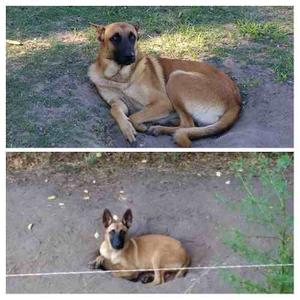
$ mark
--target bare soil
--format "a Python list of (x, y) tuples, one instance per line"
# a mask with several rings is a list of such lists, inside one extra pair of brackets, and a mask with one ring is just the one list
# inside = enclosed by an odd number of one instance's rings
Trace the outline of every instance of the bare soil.
[[(7, 273), (24, 273), (74, 271), (88, 271), (88, 263), (95, 256), (103, 235), (103, 227), (101, 223), (101, 215), (104, 208), (108, 208), (119, 217), (128, 207), (133, 210), (133, 225), (130, 231), (131, 235), (150, 233), (167, 234), (180, 240), (187, 249), (192, 258), (192, 266), (211, 266), (217, 264), (244, 264), (244, 260), (224, 246), (222, 239), (226, 230), (233, 227), (238, 227), (256, 234), (265, 234), (264, 229), (249, 226), (242, 217), (216, 200), (215, 192), (238, 202), (242, 195), (239, 183), (229, 173), (220, 177), (202, 174), (200, 165), (191, 172), (140, 168), (120, 168), (113, 172), (103, 171), (58, 172), (51, 170), (9, 172), (7, 182), (7, 221), (6, 233)], [(113, 278), (111, 274), (59, 275), (44, 277), (7, 278), (6, 286), (8, 293), (233, 293), (232, 287), (225, 284), (217, 270), (192, 270), (186, 276), (155, 287), (148, 287), (139, 282), (135, 283), (122, 279)], [(256, 269), (241, 269), (241, 273), (252, 278), (261, 278)], [(271, 240), (259, 240), (259, 246), (269, 248), (274, 246)], [(88, 190), (90, 200), (84, 200), (84, 190)], [(56, 195), (56, 200), (48, 200), (49, 195)], [(97, 230), (101, 238), (95, 239), (94, 235)], [(121, 189), (125, 198), (120, 200)], [(33, 224), (32, 229), (28, 230), (28, 224)]]
[[(202, 138), (193, 142), (193, 147), (214, 147), (218, 148), (229, 147), (275, 148), (279, 147), (286, 148), (293, 147), (293, 87), (291, 83), (279, 83), (274, 81), (274, 73), (269, 69), (253, 65), (240, 65), (232, 58), (228, 58), (221, 63), (215, 64), (219, 68), (234, 77), (238, 84), (254, 78), (257, 82), (256, 86), (242, 87), (243, 97), (243, 108), (240, 118), (234, 126), (226, 132), (217, 136)], [(93, 85), (85, 78), (84, 82), (74, 82), (70, 75), (65, 75), (53, 82), (56, 92), (64, 94), (71, 90), (69, 105), (51, 108), (52, 112), (42, 107), (35, 107), (32, 113), (40, 118), (42, 124), (45, 119), (51, 120), (52, 115), (54, 123), (59, 118), (66, 118), (75, 110), (82, 109), (88, 117), (78, 126), (74, 126), (71, 135), (67, 140), (67, 145), (63, 140), (60, 144), (52, 146), (63, 147), (142, 147), (149, 148), (154, 147), (161, 148), (176, 147), (171, 136), (161, 136), (155, 137), (148, 134), (138, 133), (137, 141), (131, 144), (125, 140), (110, 113), (108, 105), (101, 99)], [(48, 92), (52, 91), (51, 87), (47, 86)]]

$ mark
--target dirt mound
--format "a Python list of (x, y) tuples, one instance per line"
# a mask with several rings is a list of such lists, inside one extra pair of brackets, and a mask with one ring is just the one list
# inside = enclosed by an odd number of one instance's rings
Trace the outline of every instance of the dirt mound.
[[(290, 84), (284, 83), (278, 83), (274, 81), (274, 75), (271, 70), (265, 69), (259, 66), (241, 66), (232, 59), (228, 57), (222, 64), (216, 65), (221, 69), (235, 78), (239, 84), (248, 80), (255, 78), (256, 86), (242, 88), (244, 105), (240, 118), (236, 124), (228, 131), (223, 134), (217, 136), (200, 139), (193, 142), (193, 147), (285, 147), (293, 147), (293, 88)], [(91, 104), (94, 108), (99, 99), (99, 109), (92, 109), (90, 117), (90, 123), (102, 122), (97, 126), (98, 130), (95, 134), (89, 132), (89, 139), (77, 135), (78, 143), (83, 146), (114, 147), (176, 147), (171, 136), (162, 136), (154, 137), (150, 135), (139, 133), (136, 142), (132, 144), (126, 142), (120, 132), (120, 131), (110, 115), (108, 106), (101, 100), (96, 91), (91, 85), (80, 88), (80, 93), (76, 96), (83, 106), (86, 106), (88, 110)], [(84, 140), (80, 144), (80, 139)]]

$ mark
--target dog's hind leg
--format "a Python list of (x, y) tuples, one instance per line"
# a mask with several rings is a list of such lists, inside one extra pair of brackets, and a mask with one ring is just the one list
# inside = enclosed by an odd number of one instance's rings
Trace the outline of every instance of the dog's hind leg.
[(150, 104), (146, 105), (142, 110), (133, 114), (129, 116), (129, 119), (132, 123), (136, 130), (143, 132), (147, 130), (147, 126), (142, 123), (149, 122), (159, 120), (159, 119), (167, 117), (172, 111), (173, 110), (170, 102), (169, 99), (165, 99), (160, 95), (159, 94), (156, 96), (162, 98), (162, 100), (154, 101), (150, 102)]
[(154, 277), (153, 281), (148, 284), (150, 285), (156, 285), (160, 284), (164, 281), (162, 277), (163, 275), (160, 269), (160, 258), (154, 256), (152, 263), (153, 263), (152, 268), (153, 266), (154, 273)]
[(182, 277), (184, 277), (186, 274), (188, 270), (186, 269), (184, 269), (184, 268), (189, 266), (191, 262), (191, 261), (190, 257), (187, 257), (185, 262), (181, 269), (176, 273), (175, 278)]
[(200, 73), (180, 71), (175, 71), (170, 76), (166, 87), (168, 95), (172, 104), (179, 115), (182, 114), (194, 119), (196, 123), (204, 125), (204, 127), (186, 126), (180, 123), (180, 128), (165, 129), (156, 129), (156, 131), (174, 133), (174, 139), (177, 144), (182, 147), (190, 147), (192, 144), (191, 140), (220, 133), (230, 128), (237, 119), (240, 111), (240, 96), (237, 88), (231, 80), (225, 79), (221, 75), (213, 77)]
[(179, 111), (178, 113), (180, 120), (179, 125), (177, 126), (171, 127), (173, 126), (162, 126), (158, 125), (152, 126), (148, 129), (148, 132), (156, 136), (160, 135), (161, 134), (171, 134), (175, 133), (177, 129), (182, 128), (194, 127), (194, 122), (191, 116), (188, 114), (182, 111)]
[(148, 284), (153, 285), (157, 285), (162, 283), (163, 282), (162, 280), (162, 276), (161, 271), (157, 270), (155, 270), (154, 273), (154, 278), (152, 282)]

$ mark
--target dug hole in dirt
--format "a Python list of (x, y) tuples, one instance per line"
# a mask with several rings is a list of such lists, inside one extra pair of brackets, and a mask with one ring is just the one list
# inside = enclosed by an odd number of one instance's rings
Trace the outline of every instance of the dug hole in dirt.
[[(96, 253), (103, 236), (103, 227), (101, 220), (103, 209), (108, 208), (115, 214), (121, 216), (128, 207), (133, 210), (133, 225), (129, 232), (132, 236), (147, 233), (167, 234), (180, 240), (187, 249), (192, 259), (192, 266), (238, 265), (246, 262), (223, 245), (222, 239), (225, 231), (235, 227), (263, 234), (263, 228), (250, 228), (242, 217), (215, 199), (217, 193), (238, 202), (243, 194), (238, 183), (231, 174), (207, 175), (196, 172), (152, 169), (145, 168), (119, 169), (113, 172), (81, 172), (77, 173), (55, 172), (50, 170), (10, 172), (7, 181), (7, 273), (26, 273), (72, 271), (87, 271), (89, 261), (95, 258)], [(111, 274), (62, 275), (14, 278), (7, 278), (6, 288), (8, 293), (231, 293), (235, 290), (223, 281), (218, 270), (190, 270), (184, 278), (179, 278), (156, 287), (149, 287), (139, 282), (135, 283), (123, 279), (113, 278)], [(258, 280), (261, 275), (254, 269), (241, 269), (240, 273)], [(260, 241), (261, 247), (272, 247), (272, 241)], [(99, 232), (99, 239), (95, 238), (95, 232)]]
[[(254, 78), (258, 82), (257, 86), (248, 87), (241, 92), (247, 92), (247, 96), (242, 94), (243, 107), (239, 120), (227, 131), (221, 134), (210, 137), (206, 137), (193, 141), (193, 147), (213, 147), (217, 148), (228, 147), (254, 148), (275, 147), (293, 147), (293, 86), (289, 83), (279, 83), (274, 81), (274, 73), (269, 69), (254, 65), (241, 65), (235, 61), (231, 56), (221, 63), (209, 62), (233, 77), (239, 85)], [(172, 136), (162, 135), (156, 137), (143, 133), (138, 133), (136, 142), (131, 144), (126, 141), (120, 131), (117, 125), (110, 114), (109, 108), (97, 93), (97, 91), (91, 83), (85, 83), (75, 97), (79, 97), (76, 102), (80, 102), (91, 111), (89, 122), (89, 126), (87, 135), (82, 136), (83, 140), (85, 146), (90, 147), (152, 147), (162, 148), (167, 147), (177, 147), (174, 142)], [(78, 146), (80, 144), (80, 135), (76, 135), (76, 142), (66, 146)], [(91, 130), (96, 125), (101, 129), (96, 133)], [(89, 109), (89, 107), (98, 107), (98, 109)]]

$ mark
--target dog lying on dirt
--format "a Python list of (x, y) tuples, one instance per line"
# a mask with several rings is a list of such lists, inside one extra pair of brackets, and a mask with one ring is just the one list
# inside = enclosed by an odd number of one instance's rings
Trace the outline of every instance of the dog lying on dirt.
[[(134, 142), (137, 131), (150, 133), (154, 135), (165, 134), (174, 134), (174, 140), (180, 147), (188, 147), (192, 145), (191, 140), (223, 132), (232, 126), (239, 116), (241, 101), (239, 90), (236, 85), (226, 74), (207, 64), (193, 61), (155, 57), (143, 54), (137, 47), (138, 27), (125, 23), (113, 23), (107, 26), (91, 24), (96, 30), (98, 39), (100, 43), (100, 49), (96, 61), (89, 68), (88, 75), (102, 97), (111, 106), (111, 113), (128, 142)], [(171, 126), (154, 125), (149, 127), (145, 123), (161, 121), (165, 121), (170, 125), (168, 117), (176, 112), (178, 124)]]
[[(90, 267), (95, 268), (102, 268), (106, 270), (150, 270), (154, 270), (154, 277), (148, 273), (142, 279), (142, 283), (151, 283), (151, 285), (156, 285), (164, 282), (167, 276), (170, 276), (170, 273), (174, 273), (174, 269), (178, 268), (179, 270), (175, 270), (175, 277), (184, 276), (187, 271), (185, 268), (189, 266), (190, 262), (190, 258), (180, 242), (168, 236), (156, 234), (152, 234), (144, 235), (128, 239), (127, 232), (131, 225), (132, 221), (132, 213), (129, 208), (123, 216), (122, 220), (114, 218), (109, 210), (105, 209), (103, 215), (103, 222), (105, 229), (105, 233), (104, 240), (101, 245), (99, 250), (100, 254), (95, 260), (90, 263)], [(125, 278), (130, 280), (137, 281), (141, 275), (139, 271), (124, 271), (120, 272), (113, 272), (113, 276)]]

